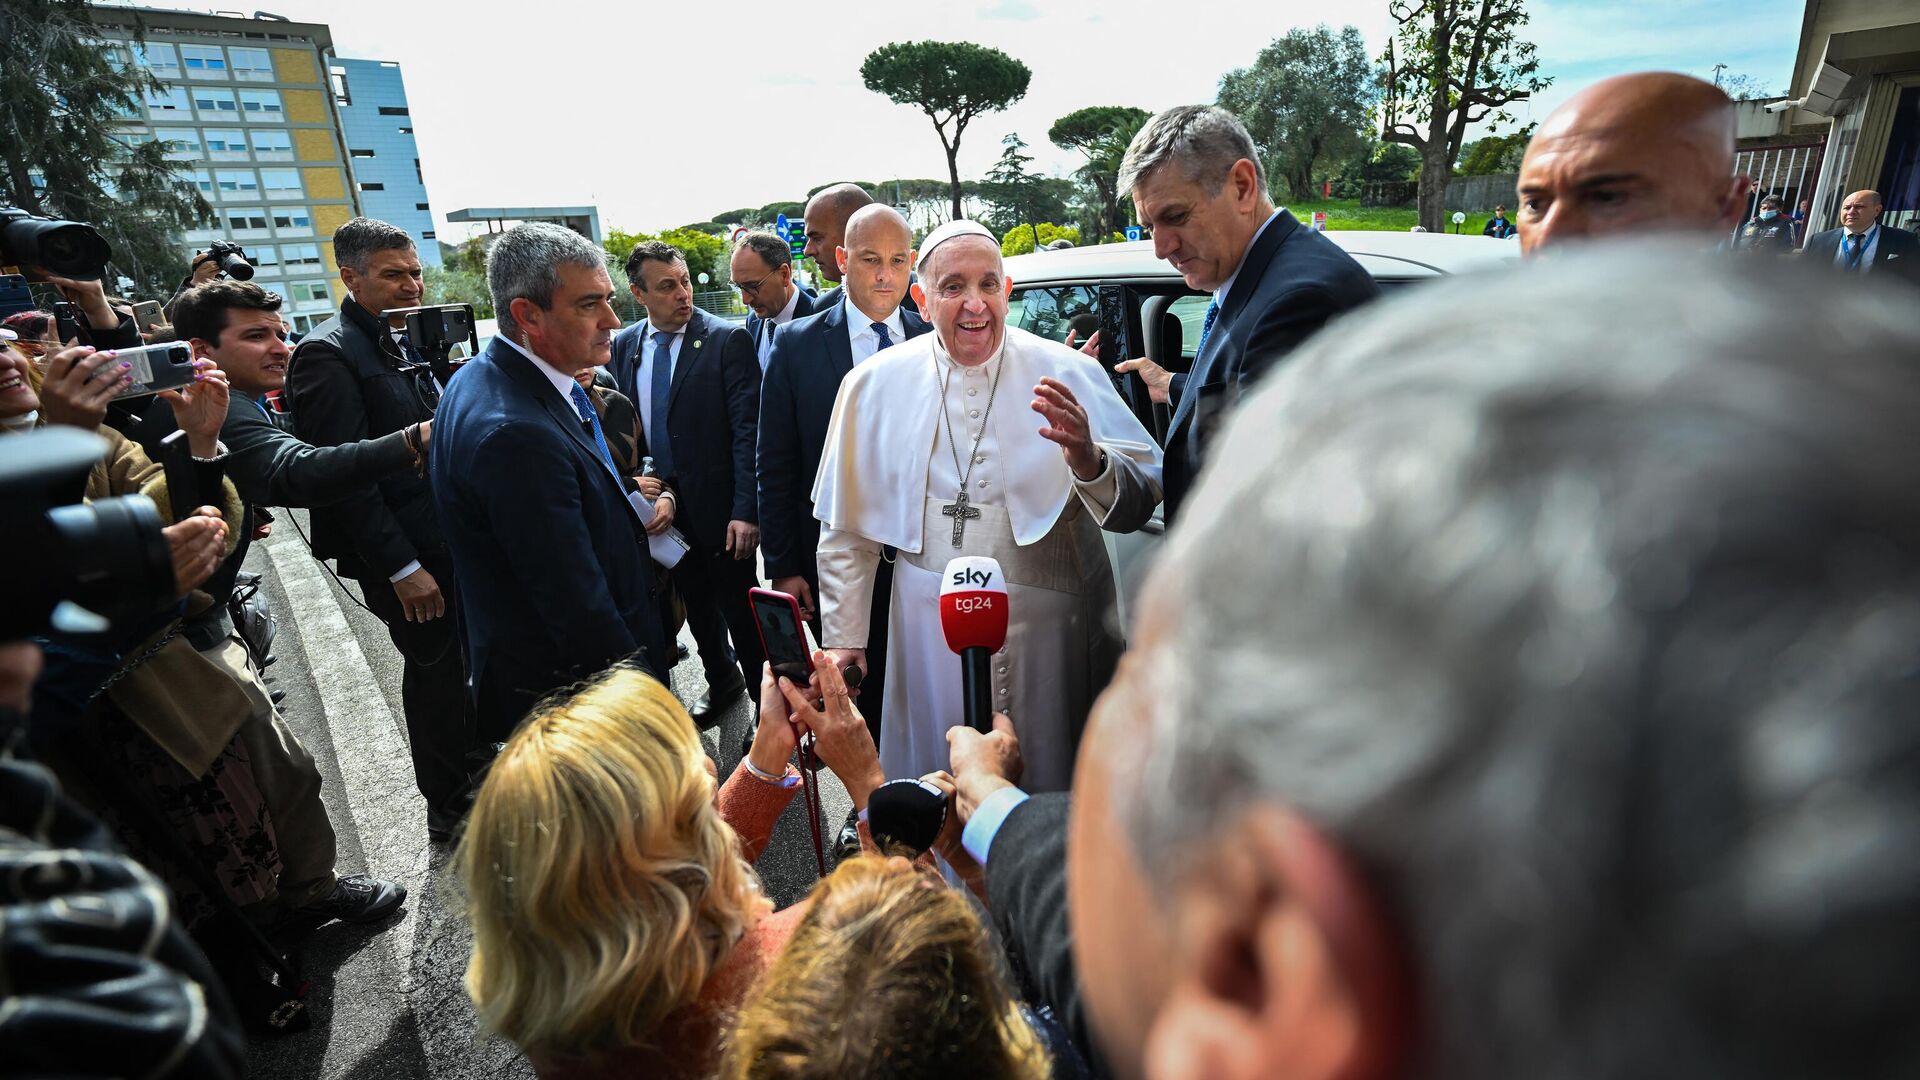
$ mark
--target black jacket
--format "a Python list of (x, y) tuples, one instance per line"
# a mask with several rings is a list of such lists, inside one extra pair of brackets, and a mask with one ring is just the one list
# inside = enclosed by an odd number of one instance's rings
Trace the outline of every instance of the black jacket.
[[(762, 387), (757, 458), (759, 513), (766, 573), (771, 580), (799, 575), (816, 581), (816, 556), (820, 531), (811, 495), (839, 385), (853, 366), (844, 302), (778, 328)], [(900, 312), (906, 339), (926, 333), (931, 326), (903, 306)]]
[(1189, 375), (1176, 375), (1173, 387), (1175, 409), (1164, 448), (1165, 518), (1170, 525), (1204, 462), (1205, 452), (1221, 421), (1260, 377), (1334, 317), (1375, 297), (1380, 290), (1366, 270), (1323, 234), (1304, 227), (1284, 208), (1249, 248), (1213, 328)]
[[(729, 520), (757, 522), (755, 462), (761, 371), (750, 337), (744, 329), (696, 308), (688, 324), (672, 374), (667, 423), (671, 444), (671, 468), (662, 477), (678, 496), (675, 524), (692, 544), (711, 549), (723, 546)], [(650, 321), (644, 320), (616, 334), (608, 367), (623, 393), (638, 406), (643, 398), (636, 392), (643, 344), (650, 348)], [(657, 459), (659, 438), (649, 431), (646, 441)]]
[[(423, 365), (409, 365), (377, 318), (349, 298), (338, 315), (317, 327), (296, 346), (289, 368), (288, 385), (295, 435), (314, 446), (336, 446), (387, 435), (433, 417), (432, 379)], [(341, 574), (358, 578), (387, 578), (426, 552), (435, 554), (446, 546), (434, 509), (428, 481), (411, 468), (390, 471), (360, 493), (313, 512), (313, 549), (316, 557), (338, 559)]]
[[(1885, 278), (1920, 284), (1920, 236), (1906, 230), (1881, 225), (1868, 278)], [(1806, 242), (1801, 258), (1816, 267), (1832, 268), (1846, 229), (1836, 228), (1817, 233)]]
[(358, 496), (387, 473), (413, 469), (413, 458), (402, 433), (333, 447), (315, 447), (286, 432), (252, 399), (235, 391), (230, 398), (227, 418), (219, 436), (228, 449), (225, 469), (243, 498), (250, 504), (295, 507), (322, 507), (343, 499)]
[(657, 677), (664, 677), (672, 661), (654, 597), (654, 564), (623, 484), (609, 467), (581, 420), (534, 365), (498, 336), (454, 376), (435, 422), (430, 466), (439, 514), (445, 522), (454, 571), (460, 582), (461, 611), (474, 693), (482, 715), (518, 715), (539, 696), (640, 652)]
[[(793, 315), (789, 322), (797, 321), (813, 314), (822, 309), (818, 304), (815, 295), (809, 290), (795, 285), (798, 298), (795, 302)], [(761, 335), (765, 332), (763, 319), (757, 315), (749, 313), (745, 324), (750, 340), (755, 344), (756, 356)]]
[(1049, 1006), (1096, 1075), (1110, 1075), (1096, 1049), (1081, 1000), (1079, 981), (1073, 964), (1071, 931), (1067, 899), (1066, 858), (1070, 796), (1065, 792), (1033, 795), (1010, 812), (993, 838), (986, 869), (987, 899), (997, 931), (1026, 1000)]

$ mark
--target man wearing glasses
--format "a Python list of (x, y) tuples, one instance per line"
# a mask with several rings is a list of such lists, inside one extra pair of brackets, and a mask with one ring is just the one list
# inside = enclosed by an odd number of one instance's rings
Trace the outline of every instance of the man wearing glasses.
[(730, 265), (731, 279), (752, 313), (747, 320), (746, 328), (753, 341), (760, 369), (764, 373), (769, 362), (774, 329), (793, 320), (810, 315), (815, 309), (813, 295), (794, 284), (791, 249), (787, 241), (768, 231), (753, 231), (742, 236), (735, 244)]

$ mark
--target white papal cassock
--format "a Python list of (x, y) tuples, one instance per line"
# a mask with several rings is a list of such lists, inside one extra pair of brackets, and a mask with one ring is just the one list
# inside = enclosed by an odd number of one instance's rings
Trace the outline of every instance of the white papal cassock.
[[(914, 777), (949, 766), (945, 730), (963, 721), (959, 658), (945, 644), (938, 610), (942, 570), (961, 555), (990, 556), (1000, 563), (1008, 584), (1009, 634), (992, 664), (992, 702), (1014, 721), (1026, 766), (1021, 786), (1030, 791), (1064, 790), (1071, 779), (1074, 751), (1094, 695), (1110, 678), (1122, 646), (1114, 584), (1100, 529), (1128, 533), (1146, 524), (1161, 497), (1161, 451), (1094, 360), (1065, 346), (1008, 326), (999, 355), (974, 369), (954, 364), (933, 332), (895, 346), (854, 368), (839, 388), (813, 493), (817, 516), (823, 523), (818, 559), (824, 647), (864, 649), (875, 570), (887, 547), (896, 549), (880, 755), (889, 778)], [(1065, 383), (1088, 413), (1091, 437), (1106, 451), (1106, 465), (1090, 482), (1074, 478), (1059, 446), (1038, 434), (1047, 421), (1030, 407), (1043, 375)], [(972, 511), (955, 547), (955, 518), (942, 512), (956, 503), (963, 480)]]

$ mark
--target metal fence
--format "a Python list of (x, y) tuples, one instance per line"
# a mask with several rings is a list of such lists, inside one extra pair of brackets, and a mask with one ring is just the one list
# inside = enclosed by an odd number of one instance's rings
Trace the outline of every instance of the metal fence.
[(1517, 181), (1517, 173), (1452, 177), (1449, 181), (1444, 205), (1448, 211), (1462, 211), (1470, 213), (1486, 213), (1499, 206), (1514, 207)]
[(1796, 208), (1800, 199), (1813, 199), (1824, 147), (1822, 143), (1783, 145), (1740, 151), (1736, 154), (1735, 172), (1750, 175), (1758, 186), (1758, 192), (1748, 201), (1756, 205), (1759, 197), (1766, 194), (1777, 194), (1782, 198), (1789, 212)]

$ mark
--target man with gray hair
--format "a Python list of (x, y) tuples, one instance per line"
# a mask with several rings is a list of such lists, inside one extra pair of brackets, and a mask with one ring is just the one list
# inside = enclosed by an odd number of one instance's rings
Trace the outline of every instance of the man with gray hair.
[(463, 367), (447, 389), (436, 420), (431, 466), (434, 496), (459, 578), (472, 686), (482, 735), (502, 740), (541, 696), (630, 658), (663, 679), (673, 659), (660, 620), (646, 530), (576, 374), (609, 361), (611, 336), (621, 325), (602, 251), (584, 237), (557, 225), (530, 222), (503, 233), (489, 251), (486, 271), (500, 330), (480, 356)]
[(1338, 246), (1270, 202), (1262, 163), (1245, 127), (1223, 108), (1199, 105), (1174, 107), (1153, 117), (1133, 138), (1120, 167), (1117, 190), (1131, 194), (1141, 224), (1152, 231), (1155, 255), (1169, 260), (1191, 289), (1211, 293), (1191, 373), (1173, 373), (1144, 358), (1124, 359), (1115, 370), (1139, 374), (1155, 401), (1172, 403), (1174, 412), (1166, 435), (1165, 516), (1171, 522), (1201, 466), (1214, 431), (1242, 394), (1271, 367), (1333, 317), (1378, 295), (1372, 277)]
[(751, 312), (745, 326), (754, 346), (761, 371), (765, 373), (771, 353), (773, 333), (777, 327), (812, 314), (815, 310), (812, 294), (793, 282), (792, 251), (789, 242), (769, 231), (757, 230), (743, 235), (734, 245), (730, 266), (730, 277)]
[[(1219, 449), (1237, 468), (1208, 473), (1147, 586), (1132, 648), (1091, 723), (1072, 801), (1017, 793), (994, 775), (1016, 751), (1007, 734), (954, 733), (959, 802), (1004, 936), (1067, 1016), (1085, 1007), (1121, 1076), (1518, 1078), (1906, 1076), (1920, 1059), (1911, 968), (1920, 955), (1920, 872), (1910, 831), (1920, 820), (1920, 683), (1913, 676), (1920, 625), (1920, 454), (1912, 418), (1920, 408), (1920, 335), (1899, 298), (1684, 251), (1590, 251), (1487, 281), (1442, 283), (1304, 351), (1238, 412)], [(1805, 300), (1806, 318), (1782, 324), (1772, 306), (1788, 292)], [(1492, 294), (1514, 317), (1481, 319)]]
[[(475, 748), (458, 637), (452, 564), (425, 476), (413, 469), (399, 469), (350, 497), (311, 509), (314, 556), (335, 559), (339, 575), (356, 581), (368, 607), (383, 621), (404, 661), (402, 694), (417, 782), (427, 803), (428, 833), (435, 842), (449, 839), (469, 793), (467, 757)], [(391, 223), (363, 217), (347, 221), (334, 234), (335, 256), (349, 296), (336, 316), (314, 328), (297, 346), (288, 362), (285, 397), (291, 405), (295, 434), (314, 446), (344, 446), (398, 433), (432, 420), (438, 391), (424, 357), (407, 342), (403, 319), (380, 317), (383, 311), (421, 304), (422, 268), (411, 236)]]

